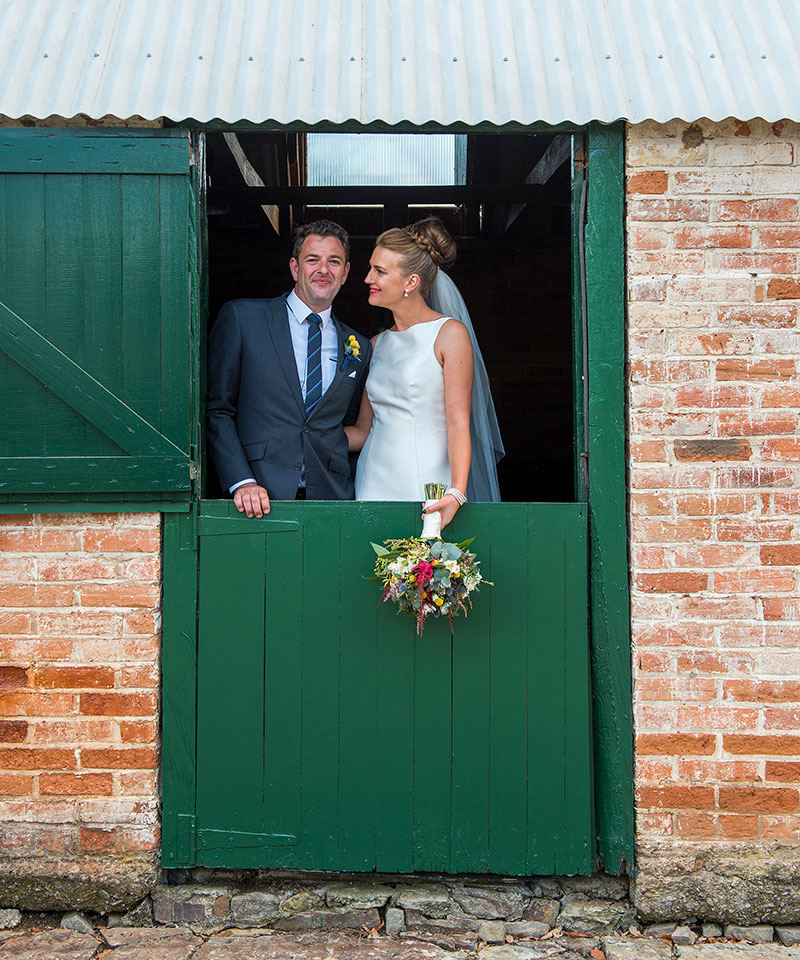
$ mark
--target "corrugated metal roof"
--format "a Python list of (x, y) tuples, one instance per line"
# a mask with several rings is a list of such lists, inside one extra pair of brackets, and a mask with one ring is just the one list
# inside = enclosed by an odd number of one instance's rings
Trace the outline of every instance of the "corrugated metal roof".
[(265, 122), (466, 123), (630, 121), (761, 116), (770, 121), (800, 116), (797, 80), (799, 69), (800, 3), (795, 0), (0, 0), (0, 113), (10, 116), (105, 116)]

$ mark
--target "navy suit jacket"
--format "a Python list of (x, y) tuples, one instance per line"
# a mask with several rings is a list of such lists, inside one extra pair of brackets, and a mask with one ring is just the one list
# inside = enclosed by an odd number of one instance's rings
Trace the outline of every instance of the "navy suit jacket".
[[(207, 436), (210, 453), (223, 489), (252, 476), (275, 499), (295, 499), (303, 465), (308, 499), (353, 499), (354, 489), (347, 440), (343, 427), (356, 422), (371, 352), (371, 342), (332, 317), (339, 341), (339, 358), (334, 379), (307, 420), (289, 327), (285, 297), (270, 299), (239, 299), (224, 304), (210, 333), (208, 351)], [(359, 343), (359, 358), (345, 355), (345, 343), (349, 335), (355, 335)]]

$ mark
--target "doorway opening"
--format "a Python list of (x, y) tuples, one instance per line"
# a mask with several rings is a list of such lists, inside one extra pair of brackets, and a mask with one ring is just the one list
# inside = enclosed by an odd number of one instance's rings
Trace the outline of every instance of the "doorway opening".
[[(364, 335), (372, 336), (390, 324), (389, 313), (369, 306), (363, 281), (376, 235), (391, 226), (404, 226), (431, 214), (439, 215), (458, 243), (458, 259), (449, 272), (467, 303), (487, 367), (506, 452), (497, 469), (503, 501), (569, 502), (575, 499), (576, 432), (573, 345), (572, 135), (547, 133), (454, 135), (449, 183), (434, 159), (406, 167), (411, 173), (388, 176), (401, 154), (414, 154), (415, 142), (442, 140), (437, 135), (372, 135), (386, 139), (371, 151), (372, 173), (362, 177), (348, 170), (332, 185), (331, 166), (320, 168), (318, 134), (260, 132), (206, 133), (209, 314), (209, 326), (225, 301), (242, 297), (274, 297), (290, 290), (291, 232), (295, 225), (326, 217), (340, 223), (351, 235), (351, 273), (334, 306), (337, 316)], [(329, 134), (328, 156), (339, 151), (334, 171), (356, 161), (344, 134)], [(205, 471), (207, 498), (221, 495), (210, 463)]]

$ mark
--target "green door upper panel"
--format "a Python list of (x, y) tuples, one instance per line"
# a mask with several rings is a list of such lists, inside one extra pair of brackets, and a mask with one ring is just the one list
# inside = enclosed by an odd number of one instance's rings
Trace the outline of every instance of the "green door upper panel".
[(190, 251), (192, 238), (189, 135), (172, 131), (99, 131), (9, 129), (0, 133), (0, 377), (4, 385), (3, 416), (0, 420), (0, 493), (15, 497), (39, 494), (76, 496), (107, 493), (187, 496), (191, 486), (190, 456), (192, 427)]

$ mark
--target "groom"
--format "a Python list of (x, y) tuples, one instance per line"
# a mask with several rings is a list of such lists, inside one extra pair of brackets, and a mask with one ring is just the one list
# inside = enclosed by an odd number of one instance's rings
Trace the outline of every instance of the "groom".
[(208, 349), (207, 437), (211, 456), (223, 488), (232, 494), (237, 510), (259, 518), (270, 510), (270, 499), (353, 499), (354, 491), (344, 425), (356, 422), (371, 351), (370, 342), (339, 322), (332, 314), (331, 305), (349, 272), (349, 236), (333, 221), (322, 220), (302, 226), (296, 230), (290, 268), (296, 286), (290, 294), (269, 300), (239, 299), (224, 304), (212, 329)]

